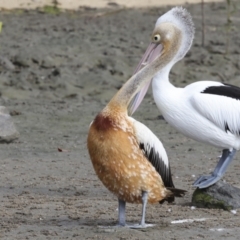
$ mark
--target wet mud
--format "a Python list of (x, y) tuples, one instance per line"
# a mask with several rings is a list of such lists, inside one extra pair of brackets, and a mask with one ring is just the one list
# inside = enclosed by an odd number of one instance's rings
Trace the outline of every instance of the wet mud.
[[(150, 128), (162, 141), (167, 151), (172, 167), (173, 180), (177, 188), (182, 188), (188, 191), (184, 198), (176, 199), (175, 204), (147, 205), (146, 222), (157, 224), (153, 228), (138, 230), (122, 228), (113, 228), (117, 221), (117, 199), (101, 183), (95, 175), (86, 147), (86, 139), (89, 125), (97, 113), (102, 109), (121, 86), (131, 75), (150, 41), (150, 35), (157, 18), (172, 7), (148, 9), (122, 9), (114, 6), (110, 9), (81, 8), (78, 12), (47, 13), (43, 11), (0, 11), (0, 19), (4, 24), (0, 39), (0, 56), (8, 59), (14, 64), (15, 69), (0, 66), (0, 104), (8, 108), (20, 134), (20, 138), (11, 144), (0, 144), (0, 210), (1, 214), (0, 235), (1, 239), (160, 239), (238, 239), (240, 232), (240, 216), (238, 211), (234, 213), (222, 210), (197, 208), (191, 206), (191, 197), (194, 190), (192, 183), (201, 174), (210, 172), (215, 166), (221, 151), (213, 147), (199, 143), (185, 137), (176, 131), (165, 122), (155, 104), (150, 90), (134, 117)], [(196, 33), (193, 45), (187, 56), (172, 69), (170, 78), (175, 85), (180, 87), (198, 80), (216, 80), (240, 86), (240, 22), (239, 13), (240, 3), (236, 1), (236, 11), (231, 14), (231, 23), (227, 23), (227, 12), (226, 3), (205, 3), (205, 44), (202, 48), (201, 5), (185, 5), (192, 15), (196, 28)], [(240, 179), (240, 170), (239, 153), (223, 178), (229, 183), (238, 187)], [(139, 222), (141, 213), (141, 205), (127, 204), (127, 222)]]

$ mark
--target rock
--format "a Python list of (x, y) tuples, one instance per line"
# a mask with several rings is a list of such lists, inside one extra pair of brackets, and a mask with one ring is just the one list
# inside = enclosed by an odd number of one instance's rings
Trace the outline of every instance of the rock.
[(31, 66), (32, 60), (27, 54), (24, 53), (26, 52), (22, 52), (15, 56), (14, 60), (14, 64), (17, 66), (25, 68), (27, 68)]
[(0, 65), (4, 67), (5, 69), (10, 70), (15, 70), (15, 67), (11, 61), (7, 58), (0, 55)]
[(217, 183), (207, 188), (203, 189), (201, 189), (197, 188), (194, 192), (192, 198), (192, 204), (198, 207), (207, 208), (215, 208), (219, 209), (230, 210), (240, 208), (240, 189), (222, 181), (218, 181)]
[(19, 133), (16, 129), (15, 125), (6, 107), (2, 106), (0, 106), (0, 143), (9, 143), (18, 138), (19, 137)]
[(55, 63), (53, 58), (49, 56), (48, 56), (42, 61), (41, 66), (41, 67), (46, 68), (51, 68), (55, 67)]

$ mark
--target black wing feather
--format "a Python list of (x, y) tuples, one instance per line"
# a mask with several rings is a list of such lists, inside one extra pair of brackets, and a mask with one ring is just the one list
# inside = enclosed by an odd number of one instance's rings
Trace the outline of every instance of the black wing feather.
[(166, 188), (167, 187), (173, 188), (175, 187), (172, 180), (171, 170), (170, 165), (167, 167), (164, 162), (160, 156), (158, 152), (154, 151), (156, 150), (148, 144), (144, 145), (143, 143), (140, 143), (140, 148), (144, 153), (146, 157), (149, 161), (155, 168), (161, 177)]
[[(236, 86), (229, 84), (222, 83), (225, 85), (217, 86), (212, 86), (208, 87), (200, 93), (209, 94), (211, 94), (216, 95), (228, 97), (238, 100), (240, 100), (240, 88)], [(231, 129), (230, 128), (227, 122), (225, 122), (224, 125), (225, 131), (228, 132), (228, 131), (234, 134), (239, 135), (240, 135), (240, 130), (235, 131)]]
[(240, 88), (236, 86), (229, 84), (225, 84), (224, 82), (224, 85), (218, 86), (212, 86), (208, 87), (200, 93), (219, 95), (232, 98), (239, 100), (240, 100)]

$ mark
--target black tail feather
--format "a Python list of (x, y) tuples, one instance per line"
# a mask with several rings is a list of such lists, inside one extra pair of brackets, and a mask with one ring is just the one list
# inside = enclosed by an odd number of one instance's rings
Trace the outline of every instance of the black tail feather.
[(166, 200), (169, 203), (173, 202), (175, 199), (175, 197), (183, 197), (187, 191), (185, 190), (175, 188), (171, 187), (167, 187), (168, 190), (172, 192), (172, 194), (168, 197), (167, 198), (160, 201), (159, 203), (161, 204), (165, 202)]
[(166, 188), (171, 191), (175, 197), (183, 197), (187, 191), (185, 190), (175, 188), (169, 187)]

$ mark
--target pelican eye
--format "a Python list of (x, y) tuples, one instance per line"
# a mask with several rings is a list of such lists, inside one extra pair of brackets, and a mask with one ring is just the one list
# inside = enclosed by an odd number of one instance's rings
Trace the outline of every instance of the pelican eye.
[(161, 38), (159, 34), (155, 34), (157, 35), (154, 35), (153, 40), (155, 42), (159, 42)]

